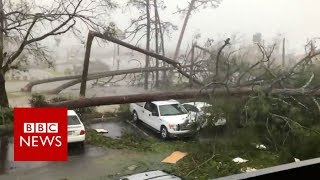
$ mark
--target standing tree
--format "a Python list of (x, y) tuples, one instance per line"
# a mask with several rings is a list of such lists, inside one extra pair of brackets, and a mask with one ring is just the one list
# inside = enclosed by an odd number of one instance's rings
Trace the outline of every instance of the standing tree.
[(24, 0), (17, 1), (13, 0), (8, 0), (6, 1), (0, 0), (0, 106), (7, 107), (9, 106), (5, 83), (5, 74), (12, 69), (19, 69), (20, 64), (24, 61), (31, 61), (24, 58), (19, 58), (24, 52), (36, 56), (34, 59), (45, 61), (50, 64), (51, 62), (47, 57), (45, 46), (41, 45), (40, 42), (52, 36), (57, 36), (65, 33), (71, 30), (75, 34), (79, 36), (84, 29), (75, 24), (79, 24), (85, 27), (99, 31), (105, 30), (104, 25), (97, 21), (100, 15), (97, 11), (100, 8), (105, 8), (110, 9), (117, 6), (109, 0), (98, 1), (92, 0), (54, 0), (39, 2)]
[(191, 2), (189, 2), (189, 6), (185, 8), (178, 8), (178, 13), (183, 13), (186, 15), (184, 21), (180, 34), (173, 59), (175, 60), (177, 59), (179, 55), (182, 42), (187, 25), (189, 21), (190, 17), (194, 11), (198, 10), (201, 8), (205, 8), (209, 6), (215, 8), (220, 4), (221, 0), (191, 0)]
[[(160, 19), (159, 10), (166, 8), (163, 1), (159, 1), (155, 0), (153, 2), (149, 0), (150, 1), (144, 0), (129, 0), (128, 5), (135, 7), (139, 11), (139, 15), (137, 18), (131, 19), (131, 23), (125, 31), (127, 37), (125, 38), (130, 38), (129, 42), (130, 41), (136, 40), (136, 44), (140, 43), (141, 40), (145, 38), (146, 40), (146, 49), (150, 50), (152, 49), (151, 47), (152, 39), (155, 38), (155, 50), (157, 54), (161, 52), (164, 56), (164, 34), (168, 35), (172, 30), (176, 30), (178, 28), (170, 22), (161, 21)], [(145, 73), (144, 85), (147, 90), (148, 85), (149, 73)], [(150, 58), (146, 54), (146, 67), (150, 67), (152, 62)], [(155, 86), (157, 86), (159, 77), (159, 73), (160, 72), (156, 71), (156, 81)], [(156, 60), (155, 66), (158, 67), (159, 65), (158, 60)], [(160, 42), (158, 41), (160, 37)], [(161, 44), (161, 49), (160, 47)], [(148, 48), (149, 45), (149, 49)]]
[[(149, 51), (150, 49), (150, 38), (151, 25), (150, 20), (151, 22), (150, 17), (150, 0), (145, 0), (146, 2), (146, 7), (147, 25), (146, 23), (147, 30), (146, 35), (147, 33), (146, 40), (146, 50)], [(144, 87), (144, 89), (147, 90), (148, 88), (149, 73), (147, 71), (145, 74)], [(146, 58), (145, 67), (148, 68), (150, 63), (150, 59), (149, 55), (146, 55)]]

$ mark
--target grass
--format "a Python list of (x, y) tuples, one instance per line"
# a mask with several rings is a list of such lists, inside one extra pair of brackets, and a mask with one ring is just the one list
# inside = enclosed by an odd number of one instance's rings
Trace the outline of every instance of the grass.
[[(165, 170), (171, 173), (179, 176), (185, 179), (205, 179), (226, 176), (241, 173), (241, 168), (249, 167), (259, 169), (274, 166), (281, 163), (277, 154), (267, 150), (257, 150), (254, 145), (244, 142), (244, 144), (236, 138), (223, 141), (219, 140), (207, 142), (201, 142), (194, 140), (183, 141), (181, 140), (174, 140), (164, 141), (157, 139), (148, 139), (132, 134), (126, 134), (119, 139), (115, 139), (109, 138), (97, 133), (93, 130), (89, 130), (87, 136), (87, 142), (94, 145), (106, 147), (114, 149), (123, 149), (138, 152), (142, 152), (147, 156), (154, 157), (158, 157), (160, 156), (164, 158), (175, 151), (181, 151), (186, 152), (189, 154), (181, 160), (176, 163), (178, 164), (164, 164), (159, 161), (159, 158), (153, 162), (144, 163), (142, 162), (138, 165), (146, 167), (142, 169), (149, 169), (153, 167), (161, 167)], [(249, 160), (248, 162), (241, 164), (237, 164), (232, 161), (232, 158), (240, 157)]]

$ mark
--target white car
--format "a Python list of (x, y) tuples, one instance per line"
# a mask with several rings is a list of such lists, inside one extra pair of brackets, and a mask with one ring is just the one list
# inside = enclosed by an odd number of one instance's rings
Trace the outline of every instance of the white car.
[(68, 110), (68, 143), (78, 143), (82, 145), (84, 145), (85, 137), (85, 128), (79, 117), (76, 113), (76, 112), (72, 110)]
[[(212, 107), (212, 105), (205, 102), (187, 102), (189, 103), (184, 103), (182, 104), (192, 115), (197, 117), (197, 119), (200, 124), (201, 128), (203, 128), (208, 125), (208, 116), (211, 116), (211, 113), (207, 112), (206, 114), (205, 111), (206, 111), (205, 109), (209, 107)], [(221, 126), (226, 124), (226, 120), (225, 118), (221, 118), (214, 122), (215, 127), (216, 126)]]
[(133, 117), (133, 121), (137, 121), (140, 120), (158, 132), (160, 132), (161, 138), (166, 139), (169, 137), (184, 136), (189, 136), (194, 134), (194, 130), (191, 123), (195, 121), (194, 117), (190, 115), (190, 114), (178, 101), (174, 100), (169, 100), (167, 101), (157, 101), (141, 103), (130, 103), (130, 110)]
[(208, 125), (208, 121), (206, 117), (206, 116), (210, 116), (212, 114), (208, 113), (205, 114), (205, 108), (213, 106), (209, 104), (204, 102), (187, 102), (189, 103), (184, 103), (182, 104), (192, 115), (197, 117), (197, 119), (200, 124), (201, 128), (203, 128)]

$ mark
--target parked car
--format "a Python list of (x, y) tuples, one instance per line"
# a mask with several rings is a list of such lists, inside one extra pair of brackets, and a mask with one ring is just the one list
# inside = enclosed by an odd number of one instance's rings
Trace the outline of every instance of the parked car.
[[(203, 128), (208, 125), (208, 119), (211, 115), (211, 113), (207, 112), (206, 113), (206, 108), (212, 107), (212, 105), (205, 102), (189, 102), (187, 103), (183, 103), (182, 105), (194, 116), (196, 116), (197, 120), (199, 123), (201, 128)], [(222, 126), (226, 124), (226, 119), (224, 118), (220, 118), (215, 121), (213, 121), (213, 125), (216, 126)]]
[(207, 108), (213, 106), (205, 102), (187, 102), (189, 103), (184, 103), (182, 104), (185, 108), (187, 110), (194, 116), (196, 116), (197, 120), (197, 121), (202, 129), (203, 128), (208, 125), (208, 119), (206, 118), (212, 114), (208, 113), (205, 113), (205, 108)]
[(133, 120), (136, 122), (140, 120), (158, 132), (160, 132), (161, 138), (166, 139), (170, 137), (184, 136), (188, 136), (193, 135), (195, 131), (192, 126), (192, 122), (196, 121), (195, 117), (190, 114), (178, 101), (174, 100), (170, 100), (166, 101), (158, 101), (139, 103), (130, 103), (130, 110), (132, 114)]
[(85, 137), (85, 128), (79, 117), (76, 113), (76, 112), (72, 110), (68, 110), (68, 143), (79, 143), (80, 145), (84, 145)]
[(153, 171), (145, 172), (128, 176), (126, 176), (119, 179), (121, 180), (151, 180), (149, 179), (158, 180), (180, 180), (182, 179), (178, 177), (159, 170), (155, 171)]

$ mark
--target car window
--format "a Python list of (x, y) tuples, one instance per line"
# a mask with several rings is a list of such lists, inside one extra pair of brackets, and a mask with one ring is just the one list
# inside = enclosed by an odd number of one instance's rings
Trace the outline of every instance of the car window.
[(188, 104), (185, 104), (183, 105), (186, 110), (188, 111), (195, 112), (199, 112), (199, 109), (196, 107), (192, 105)]
[(81, 124), (77, 116), (73, 115), (74, 116), (68, 116), (68, 125), (77, 125)]
[(158, 111), (157, 106), (153, 103), (148, 103), (147, 105), (146, 103), (145, 109), (153, 113), (158, 113)]
[(151, 102), (146, 102), (145, 107), (144, 108), (149, 111), (151, 111)]
[(172, 104), (168, 105), (160, 105), (159, 108), (161, 116), (165, 116), (178, 115), (187, 114), (188, 112), (182, 105), (178, 104)]

